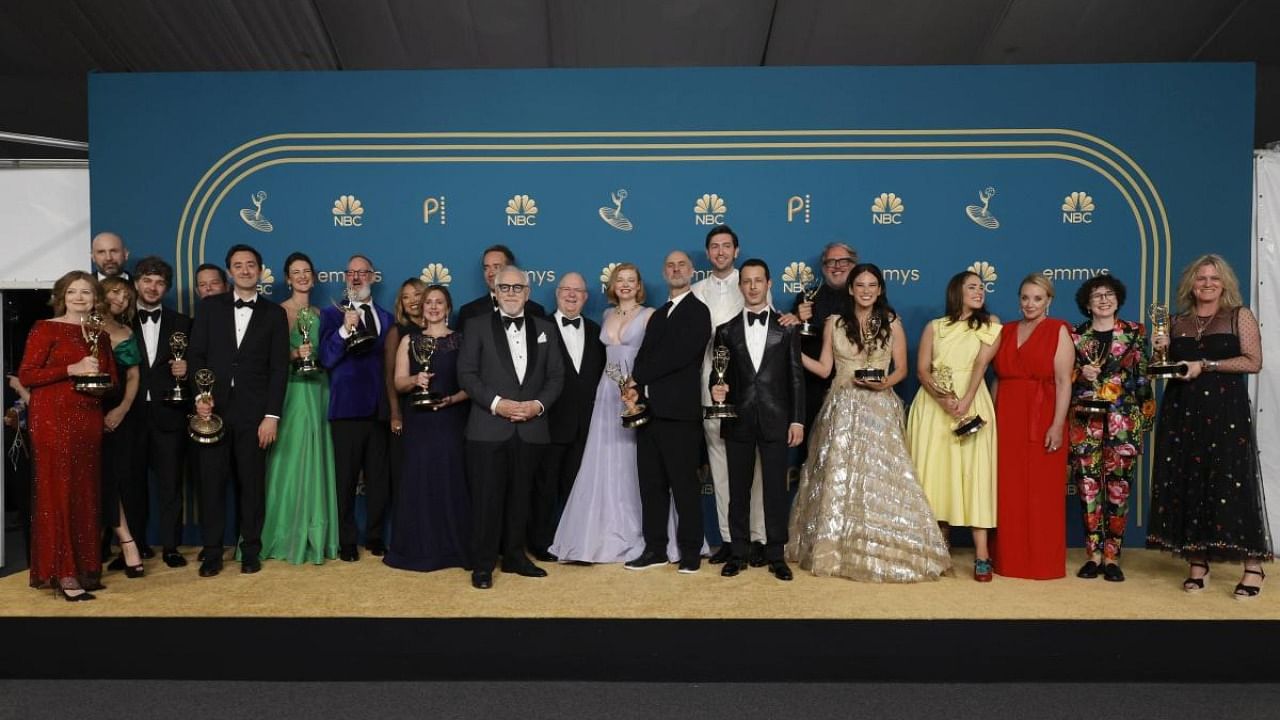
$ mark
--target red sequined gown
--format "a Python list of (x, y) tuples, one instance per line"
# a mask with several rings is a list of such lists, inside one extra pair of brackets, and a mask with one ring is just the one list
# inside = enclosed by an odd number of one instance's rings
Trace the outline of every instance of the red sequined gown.
[[(78, 324), (46, 320), (38, 321), (29, 333), (18, 379), (31, 390), (29, 425), (32, 440), (34, 472), (30, 564), (31, 587), (53, 587), (62, 578), (75, 578), (84, 589), (100, 588), (101, 563), (100, 552), (101, 517), (99, 499), (101, 478), (100, 465), (103, 430), (101, 399), (75, 391), (66, 368), (87, 356), (87, 346)], [(102, 332), (98, 347), (99, 367), (116, 379), (115, 365), (108, 336)]]

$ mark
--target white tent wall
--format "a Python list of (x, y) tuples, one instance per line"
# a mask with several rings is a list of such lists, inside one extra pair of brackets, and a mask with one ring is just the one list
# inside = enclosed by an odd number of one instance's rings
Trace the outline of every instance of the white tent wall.
[(1260, 452), (1261, 471), (1268, 503), (1268, 518), (1273, 532), (1280, 528), (1280, 249), (1276, 246), (1280, 238), (1280, 151), (1264, 150), (1255, 153), (1255, 181), (1252, 280), (1252, 307), (1260, 323), (1263, 351), (1263, 368), (1256, 380), (1254, 399), (1255, 424)]

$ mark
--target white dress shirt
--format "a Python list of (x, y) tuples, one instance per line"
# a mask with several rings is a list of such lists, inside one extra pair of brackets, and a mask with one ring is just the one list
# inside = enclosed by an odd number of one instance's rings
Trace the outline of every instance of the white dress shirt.
[[(235, 323), (236, 343), (237, 349), (242, 341), (253, 313), (254, 308), (244, 307), (238, 308), (234, 307), (234, 302), (241, 299), (237, 296), (233, 295), (233, 307)], [(259, 302), (259, 296), (256, 292), (252, 297), (244, 300), (246, 302)]]
[[(500, 312), (499, 319), (503, 323), (509, 351), (516, 373), (518, 381), (522, 384), (526, 373), (528, 360), (528, 352), (526, 334), (530, 320), (523, 311), (518, 316), (510, 316)], [(490, 406), (491, 414), (497, 414), (497, 406), (503, 398), (496, 394)], [(509, 325), (504, 321), (508, 317), (514, 317), (524, 319), (519, 328), (513, 323)]]
[[(144, 320), (140, 322), (143, 347), (146, 354), (148, 368), (154, 365), (158, 352), (158, 345), (160, 337), (160, 321), (152, 322)], [(148, 308), (139, 303), (136, 310), (149, 312), (162, 310), (159, 305), (153, 308)], [(144, 399), (149, 402), (152, 398), (148, 389)]]
[[(554, 322), (564, 341), (566, 349), (573, 363), (575, 371), (580, 373), (585, 343), (585, 320), (580, 314), (577, 318), (579, 322), (578, 326), (564, 325), (561, 319), (567, 317), (558, 310), (554, 314)], [(576, 318), (567, 318), (571, 320)]]
[(744, 323), (746, 344), (754, 369), (758, 373), (761, 367), (768, 331), (768, 323), (770, 319), (770, 310), (766, 306), (763, 310), (766, 314), (764, 323), (751, 322), (747, 315), (750, 310), (744, 309), (742, 316), (742, 322)]

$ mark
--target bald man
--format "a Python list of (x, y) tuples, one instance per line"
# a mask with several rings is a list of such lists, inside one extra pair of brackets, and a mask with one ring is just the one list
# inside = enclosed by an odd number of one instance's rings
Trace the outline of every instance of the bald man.
[(121, 236), (113, 232), (106, 231), (99, 233), (93, 237), (91, 244), (91, 260), (97, 271), (97, 279), (102, 280), (108, 277), (118, 276), (127, 280), (131, 279), (129, 274), (124, 268), (129, 256), (129, 252)]

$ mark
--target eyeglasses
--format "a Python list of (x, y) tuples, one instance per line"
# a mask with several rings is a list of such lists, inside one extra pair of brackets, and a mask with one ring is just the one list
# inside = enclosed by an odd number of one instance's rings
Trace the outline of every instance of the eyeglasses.
[(501, 283), (496, 285), (496, 289), (500, 292), (505, 293), (520, 293), (529, 287), (527, 284), (511, 284)]
[(1111, 291), (1106, 291), (1102, 292), (1094, 293), (1090, 295), (1090, 300), (1113, 300), (1116, 298), (1116, 294)]
[(374, 275), (374, 271), (370, 270), (349, 270), (345, 273), (347, 277), (371, 277)]
[(836, 258), (822, 261), (822, 266), (827, 269), (844, 268), (850, 267), (856, 263), (852, 258)]

